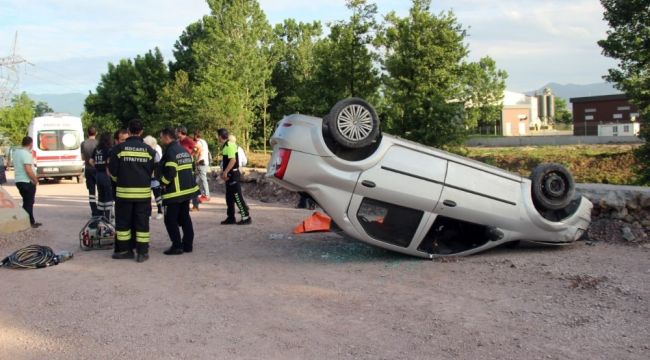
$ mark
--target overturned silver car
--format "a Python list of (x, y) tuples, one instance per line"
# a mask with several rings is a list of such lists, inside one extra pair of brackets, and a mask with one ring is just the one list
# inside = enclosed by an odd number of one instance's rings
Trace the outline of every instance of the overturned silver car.
[(529, 179), (479, 162), (382, 133), (379, 119), (373, 107), (361, 99), (353, 98), (338, 102), (324, 118), (293, 114), (280, 121), (271, 141), (273, 152), (266, 175), (286, 189), (303, 193), (313, 198), (332, 219), (338, 229), (348, 236), (379, 247), (419, 257), (460, 256), (473, 254), (508, 243), (523, 241), (554, 245), (570, 244), (581, 237), (590, 224), (592, 204), (585, 198), (576, 195), (572, 175), (559, 164), (542, 164), (535, 169)]

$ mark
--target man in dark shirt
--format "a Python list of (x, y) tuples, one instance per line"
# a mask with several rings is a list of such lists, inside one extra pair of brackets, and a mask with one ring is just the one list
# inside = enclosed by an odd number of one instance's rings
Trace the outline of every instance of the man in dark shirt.
[[(181, 126), (176, 129), (176, 134), (179, 144), (194, 158), (196, 154), (196, 144), (192, 137), (188, 136), (188, 132), (186, 127)], [(192, 199), (192, 206), (191, 211), (199, 211), (198, 200), (198, 195)]]
[(93, 153), (97, 145), (96, 136), (96, 128), (92, 126), (87, 129), (88, 138), (81, 143), (81, 154), (84, 161), (84, 175), (89, 195), (89, 203), (91, 210), (91, 216), (96, 216), (100, 215), (97, 208), (96, 189), (96, 169), (91, 165), (90, 161), (93, 157)]

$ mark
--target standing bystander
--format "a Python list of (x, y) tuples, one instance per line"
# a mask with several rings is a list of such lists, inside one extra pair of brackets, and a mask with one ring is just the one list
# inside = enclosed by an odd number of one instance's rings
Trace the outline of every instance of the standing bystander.
[[(151, 182), (151, 188), (153, 193), (157, 208), (157, 214), (155, 218), (157, 221), (163, 218), (162, 200), (161, 193), (161, 185), (158, 179), (153, 175)], [(152, 136), (148, 136), (144, 138), (144, 142), (153, 149), (155, 150), (156, 154), (154, 161), (154, 166), (157, 167), (161, 161), (162, 155), (162, 148), (158, 144), (156, 139)]]
[(33, 141), (31, 137), (27, 136), (22, 139), (22, 148), (14, 150), (12, 158), (15, 172), (15, 182), (23, 201), (23, 208), (29, 216), (32, 228), (38, 228), (42, 224), (35, 221), (33, 213), (33, 208), (35, 201), (36, 188), (38, 184), (38, 179), (35, 174), (33, 165), (34, 163), (32, 155)]
[(210, 192), (208, 180), (208, 172), (211, 164), (211, 158), (209, 148), (207, 141), (203, 139), (200, 131), (196, 131), (194, 139), (197, 145), (200, 149), (199, 155), (197, 158), (197, 172), (196, 170), (197, 181), (200, 191), (199, 202), (210, 202)]
[(87, 131), (88, 138), (81, 143), (81, 153), (84, 164), (84, 175), (88, 194), (89, 203), (91, 210), (91, 216), (95, 216), (99, 215), (97, 204), (96, 190), (97, 184), (95, 167), (91, 165), (91, 161), (93, 158), (93, 153), (97, 145), (96, 134), (97, 132), (95, 126), (90, 126)]

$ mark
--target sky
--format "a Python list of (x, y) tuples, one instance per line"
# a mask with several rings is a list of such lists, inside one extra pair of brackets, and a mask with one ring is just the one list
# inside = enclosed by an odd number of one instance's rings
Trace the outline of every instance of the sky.
[[(210, 12), (205, 0), (83, 0), (0, 0), (0, 57), (11, 54), (14, 35), (18, 32), (17, 53), (34, 65), (23, 65), (19, 67), (20, 91), (38, 94), (85, 93), (96, 88), (102, 73), (106, 72), (108, 62), (117, 62), (122, 58), (130, 58), (156, 47), (160, 48), (167, 60), (172, 60), (172, 46), (186, 26)], [(600, 83), (607, 69), (616, 65), (615, 61), (602, 56), (596, 41), (605, 37), (608, 25), (602, 20), (603, 9), (598, 0), (453, 0), (433, 0), (432, 9), (434, 13), (453, 10), (461, 24), (467, 29), (470, 60), (477, 60), (485, 55), (495, 59), (498, 67), (508, 72), (507, 88), (513, 91), (535, 90), (550, 82), (580, 84)], [(273, 25), (289, 17), (302, 21), (319, 20), (324, 23), (349, 18), (349, 13), (345, 7), (345, 0), (260, 0), (260, 5)], [(381, 15), (394, 11), (400, 15), (407, 15), (410, 4), (408, 0), (376, 0)]]

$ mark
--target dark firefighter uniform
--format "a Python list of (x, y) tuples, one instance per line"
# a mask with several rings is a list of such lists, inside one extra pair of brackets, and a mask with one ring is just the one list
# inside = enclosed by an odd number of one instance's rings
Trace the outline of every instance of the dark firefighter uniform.
[(238, 208), (242, 218), (241, 224), (245, 224), (246, 222), (250, 222), (250, 218), (249, 209), (243, 197), (241, 189), (240, 180), (239, 164), (238, 145), (234, 142), (228, 141), (224, 144), (222, 153), (223, 157), (222, 162), (222, 169), (225, 170), (232, 159), (236, 159), (234, 167), (227, 173), (226, 189), (227, 219), (222, 223), (227, 224), (235, 223), (235, 204)]
[[(166, 254), (186, 252), (192, 252), (194, 235), (192, 223), (189, 212), (189, 203), (191, 199), (198, 195), (199, 189), (195, 179), (194, 161), (189, 152), (180, 145), (178, 141), (173, 141), (166, 148), (159, 165), (160, 179), (163, 188), (162, 193), (163, 204), (166, 208), (165, 215), (165, 225), (172, 242), (172, 248)], [(179, 226), (183, 229), (183, 236), (180, 235)]]
[(100, 214), (110, 221), (111, 212), (113, 207), (113, 189), (111, 184), (111, 180), (106, 172), (107, 162), (107, 158), (110, 148), (98, 145), (93, 152), (94, 166), (96, 171), (97, 195), (97, 208)]
[(135, 247), (138, 253), (144, 255), (148, 254), (148, 250), (150, 238), (149, 227), (149, 214), (151, 210), (151, 192), (150, 183), (152, 174), (154, 170), (154, 163), (155, 151), (145, 144), (141, 138), (136, 136), (131, 136), (125, 142), (115, 146), (112, 150), (108, 169), (116, 184), (116, 203), (115, 207), (117, 240), (114, 253), (132, 252), (133, 246), (131, 240), (135, 238)]

